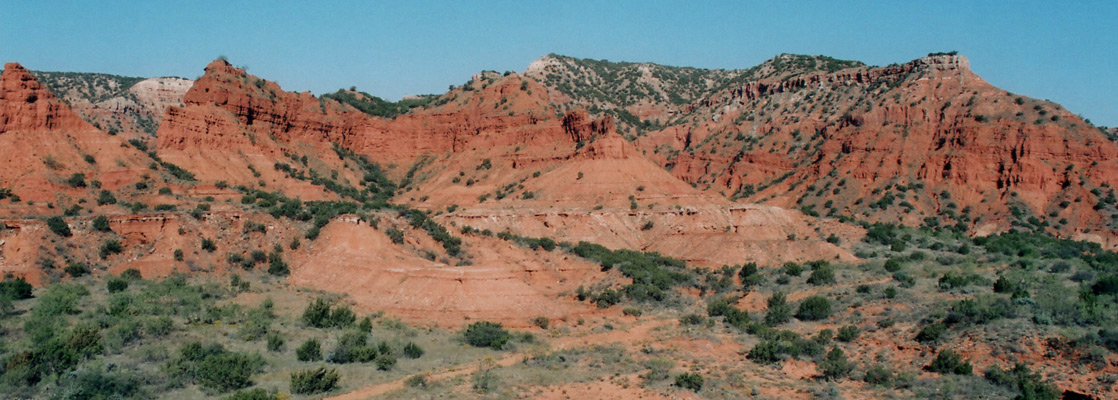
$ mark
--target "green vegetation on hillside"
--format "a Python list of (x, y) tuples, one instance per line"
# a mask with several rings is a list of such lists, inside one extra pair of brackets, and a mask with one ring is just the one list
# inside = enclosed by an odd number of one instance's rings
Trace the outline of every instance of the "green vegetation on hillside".
[(357, 92), (353, 90), (347, 90), (339, 89), (338, 91), (322, 95), (323, 98), (332, 99), (351, 106), (369, 115), (384, 118), (394, 118), (399, 115), (404, 114), (415, 108), (425, 108), (437, 99), (438, 95), (425, 95), (412, 98), (403, 99), (397, 102), (391, 102), (364, 92)]

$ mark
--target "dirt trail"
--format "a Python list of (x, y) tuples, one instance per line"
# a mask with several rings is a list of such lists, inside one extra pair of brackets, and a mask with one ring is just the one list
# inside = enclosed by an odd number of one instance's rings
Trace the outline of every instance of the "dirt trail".
[[(553, 342), (554, 350), (561, 350), (577, 346), (585, 346), (597, 344), (620, 343), (627, 344), (648, 338), (649, 332), (656, 328), (674, 323), (657, 320), (655, 321), (644, 321), (632, 327), (627, 331), (617, 330), (583, 336), (558, 338)], [(334, 396), (325, 398), (325, 400), (360, 400), (373, 398), (403, 388), (406, 377), (396, 380), (362, 387), (352, 391)], [(428, 381), (433, 382), (472, 373), (478, 370), (482, 364), (491, 361), (483, 360), (478, 362), (450, 367), (440, 372), (433, 373), (428, 377)], [(525, 353), (514, 353), (493, 361), (491, 365), (503, 367), (511, 366), (524, 359)]]

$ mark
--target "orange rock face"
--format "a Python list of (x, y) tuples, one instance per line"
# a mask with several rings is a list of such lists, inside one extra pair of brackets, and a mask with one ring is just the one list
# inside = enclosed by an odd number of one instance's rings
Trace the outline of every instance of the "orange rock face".
[[(1118, 181), (1118, 147), (1103, 134), (1057, 104), (1017, 96), (991, 86), (969, 70), (969, 63), (964, 56), (931, 56), (905, 64), (879, 68), (853, 68), (831, 73), (822, 72), (781, 80), (762, 80), (729, 87), (692, 106), (696, 126), (676, 125), (651, 134), (637, 142), (678, 177), (752, 200), (787, 206), (806, 205), (823, 214), (855, 215), (919, 226), (929, 217), (943, 224), (956, 224), (973, 234), (1002, 231), (1015, 224), (1027, 224), (1030, 217), (1047, 220), (1049, 230), (1067, 235), (1104, 229), (1114, 209), (1092, 209)], [(678, 155), (658, 150), (672, 148)]]
[(97, 179), (105, 189), (114, 189), (138, 180), (145, 155), (124, 143), (122, 139), (111, 136), (93, 127), (40, 84), (26, 69), (15, 63), (7, 63), (0, 78), (0, 148), (5, 149), (0, 155), (0, 187), (9, 188), (24, 201), (53, 201), (62, 197), (81, 197), (88, 189), (69, 187), (62, 182), (74, 173), (83, 173), (89, 182)]

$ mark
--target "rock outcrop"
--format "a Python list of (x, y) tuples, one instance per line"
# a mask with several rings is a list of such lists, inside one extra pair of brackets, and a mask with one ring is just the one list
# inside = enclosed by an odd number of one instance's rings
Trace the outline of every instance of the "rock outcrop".
[[(993, 87), (972, 72), (965, 56), (937, 54), (900, 65), (876, 68), (861, 67), (735, 84), (691, 105), (687, 119), (638, 140), (639, 145), (680, 179), (724, 191), (727, 195), (784, 206), (806, 206), (824, 214), (845, 215), (910, 224), (956, 225), (958, 229), (981, 234), (1006, 230), (1014, 225), (1033, 226), (1070, 236), (1105, 228), (1116, 211), (1105, 199), (1118, 179), (1118, 148), (1105, 135), (1059, 105), (1015, 95)], [(1072, 202), (1086, 202), (1084, 206), (1068, 207)]]
[(22, 200), (50, 202), (65, 198), (75, 202), (90, 193), (85, 186), (64, 183), (75, 174), (84, 174), (84, 182), (97, 181), (104, 189), (114, 189), (139, 180), (145, 155), (129, 146), (120, 138), (109, 135), (95, 128), (39, 83), (29, 71), (15, 63), (7, 63), (0, 78), (0, 148), (5, 149), (0, 155), (0, 188), (9, 189)]

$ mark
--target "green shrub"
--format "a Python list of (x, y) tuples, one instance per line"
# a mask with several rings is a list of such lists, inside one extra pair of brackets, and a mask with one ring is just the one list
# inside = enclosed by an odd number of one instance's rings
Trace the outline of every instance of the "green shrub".
[(121, 273), (121, 277), (126, 279), (133, 280), (138, 280), (143, 279), (143, 275), (140, 274), (140, 269), (130, 268), (125, 270)]
[(827, 354), (824, 359), (819, 365), (821, 371), (826, 379), (838, 379), (847, 376), (853, 370), (854, 365), (848, 361), (843, 351), (837, 347), (833, 347)]
[(427, 379), (425, 374), (417, 374), (411, 376), (406, 379), (404, 383), (406, 387), (413, 388), (426, 388), (428, 384)]
[(877, 365), (867, 370), (863, 378), (866, 383), (873, 385), (886, 385), (893, 380), (893, 373), (881, 365)]
[(54, 233), (59, 236), (66, 237), (70, 237), (72, 233), (67, 223), (61, 217), (57, 216), (54, 216), (47, 218), (46, 222), (50, 230)]
[(838, 328), (837, 340), (844, 342), (850, 342), (857, 338), (860, 332), (859, 328), (854, 325), (850, 325), (846, 326)]
[(1092, 286), (1092, 291), (1096, 294), (1112, 294), (1110, 295), (1118, 294), (1118, 274), (1111, 274), (1099, 277), (1097, 281)]
[(292, 393), (307, 395), (326, 392), (334, 389), (337, 385), (339, 378), (337, 371), (332, 368), (328, 369), (324, 367), (319, 367), (321, 368), (298, 371), (291, 374), (290, 389)]
[(89, 269), (87, 267), (84, 263), (77, 262), (73, 262), (64, 268), (64, 272), (72, 277), (76, 278), (84, 275), (89, 273)]
[(92, 221), (92, 229), (96, 231), (107, 232), (111, 231), (109, 220), (103, 215), (95, 217)]
[(836, 280), (833, 267), (824, 262), (814, 268), (807, 280), (807, 284), (818, 285), (836, 284)]
[(103, 205), (116, 204), (117, 200), (114, 195), (110, 191), (106, 190), (101, 190), (98, 195), (98, 199), (96, 201), (98, 205)]
[(829, 317), (832, 311), (830, 301), (824, 297), (818, 296), (812, 296), (802, 301), (796, 313), (796, 318), (806, 321), (814, 321), (824, 319)]
[(330, 315), (330, 325), (334, 327), (343, 328), (351, 326), (355, 323), (356, 317), (352, 310), (347, 305), (340, 305), (333, 309)]
[(333, 327), (342, 328), (352, 326), (356, 320), (356, 316), (348, 306), (343, 305), (333, 308), (329, 302), (324, 298), (320, 297), (306, 307), (302, 315), (302, 320), (309, 326), (319, 328), (328, 328)]
[(550, 320), (546, 317), (541, 316), (532, 319), (532, 323), (538, 327), (542, 329), (547, 329), (550, 323)]
[(971, 299), (964, 299), (956, 302), (952, 305), (947, 317), (944, 322), (948, 324), (964, 323), (983, 324), (1004, 318), (1012, 318), (1016, 316), (1016, 309), (1010, 300), (999, 296), (984, 295)]
[(128, 281), (122, 278), (117, 277), (113, 277), (108, 279), (106, 283), (107, 289), (109, 293), (115, 293), (123, 291), (127, 289), (129, 285)]
[(180, 347), (180, 355), (168, 364), (167, 369), (171, 376), (186, 380), (191, 380), (206, 390), (220, 393), (243, 388), (249, 386), (251, 377), (264, 363), (263, 359), (258, 356), (229, 351), (219, 344), (204, 346), (199, 342), (190, 342)]
[(214, 240), (207, 238), (203, 238), (201, 242), (201, 249), (211, 253), (216, 251), (216, 244)]
[(485, 321), (481, 321), (470, 324), (463, 333), (466, 343), (475, 347), (487, 347), (498, 350), (502, 349), (511, 338), (511, 334), (500, 325), (502, 324)]
[(706, 322), (706, 318), (701, 315), (691, 313), (693, 314), (687, 314), (681, 317), (680, 320), (681, 325), (701, 325)]
[(306, 341), (296, 349), (296, 354), (299, 361), (309, 362), (310, 361), (318, 361), (322, 359), (321, 352), (321, 345), (317, 339), (311, 338)]
[(385, 232), (392, 242), (396, 244), (403, 244), (405, 236), (403, 231), (393, 228), (388, 228)]
[(306, 307), (302, 316), (302, 320), (309, 326), (319, 328), (323, 328), (330, 327), (332, 322), (330, 318), (331, 304), (324, 298), (318, 297)]
[(148, 335), (154, 337), (162, 337), (167, 335), (173, 330), (174, 324), (172, 318), (165, 316), (160, 316), (160, 317), (147, 320), (144, 324), (144, 332)]
[(404, 355), (409, 358), (414, 359), (420, 358), (424, 355), (425, 351), (418, 345), (413, 342), (409, 342), (404, 346), (403, 351)]
[(282, 256), (278, 253), (273, 252), (269, 258), (269, 267), (267, 271), (270, 275), (279, 276), (287, 276), (290, 274), (290, 270), (287, 264), (282, 260)]
[(943, 350), (938, 353), (936, 357), (927, 368), (930, 371), (944, 374), (948, 373), (960, 375), (970, 375), (973, 369), (972, 365), (960, 355), (950, 350)]
[(884, 267), (885, 270), (891, 273), (894, 273), (899, 271), (903, 268), (903, 264), (898, 259), (894, 258), (890, 258), (885, 262)]
[(225, 392), (250, 386), (250, 379), (253, 373), (260, 367), (263, 362), (257, 358), (240, 353), (228, 352), (207, 357), (198, 362), (197, 373), (195, 377), (196, 382), (202, 387), (220, 392)]
[(120, 242), (114, 239), (110, 239), (103, 242), (100, 248), (100, 258), (104, 259), (108, 257), (109, 255), (118, 254), (123, 252), (123, 248)]
[(32, 285), (27, 282), (24, 277), (14, 277), (8, 274), (0, 284), (0, 298), (6, 298), (12, 300), (19, 300), (31, 298), (33, 289)]
[(784, 264), (781, 269), (786, 275), (791, 276), (797, 277), (801, 275), (803, 271), (803, 267), (799, 264), (794, 262), (789, 261)]
[(266, 335), (266, 347), (269, 351), (276, 352), (282, 352), (285, 346), (285, 341), (284, 337), (275, 333)]
[(66, 184), (72, 187), (78, 188), (82, 188), (86, 187), (85, 176), (83, 173), (74, 173), (66, 180)]
[(679, 387), (697, 392), (701, 390), (704, 384), (704, 379), (699, 373), (682, 373), (676, 377), (676, 381), (675, 384)]
[(378, 370), (385, 371), (391, 370), (394, 365), (395, 365), (397, 360), (395, 356), (388, 352), (380, 352), (376, 357), (374, 363)]
[(1012, 370), (1004, 370), (996, 365), (992, 365), (984, 373), (985, 379), (995, 384), (1017, 388), (1019, 392), (1018, 399), (1053, 400), (1057, 400), (1061, 398), (1061, 392), (1053, 385), (1049, 382), (1044, 380), (1039, 374), (1031, 372), (1025, 364), (1018, 362)]
[(173, 253), (173, 257), (175, 261), (180, 261), (180, 262), (184, 260), (184, 253), (182, 249), (175, 249)]
[(824, 349), (821, 344), (816, 341), (806, 339), (791, 331), (769, 330), (757, 333), (765, 339), (753, 347), (747, 356), (751, 360), (761, 363), (773, 363), (781, 361), (788, 357), (797, 358), (801, 356), (816, 356), (822, 354)]
[(915, 339), (920, 342), (926, 343), (938, 340), (946, 331), (947, 327), (941, 322), (934, 322), (923, 327), (918, 333)]
[(131, 373), (119, 372), (105, 372), (98, 368), (87, 368), (65, 377), (64, 387), (63, 391), (78, 394), (67, 398), (88, 399), (123, 399), (140, 397), (141, 391), (141, 379)]
[(775, 292), (768, 300), (768, 309), (764, 319), (767, 326), (775, 326), (791, 320), (792, 312), (791, 306), (786, 303), (786, 295), (782, 292)]
[(753, 287), (762, 284), (764, 280), (757, 267), (756, 263), (746, 263), (741, 269), (738, 274), (740, 280), (744, 290), (748, 290)]
[(328, 362), (341, 364), (355, 362), (370, 362), (374, 361), (381, 355), (379, 350), (376, 345), (371, 345), (368, 341), (368, 336), (365, 332), (351, 331), (342, 335), (331, 354), (327, 359)]

